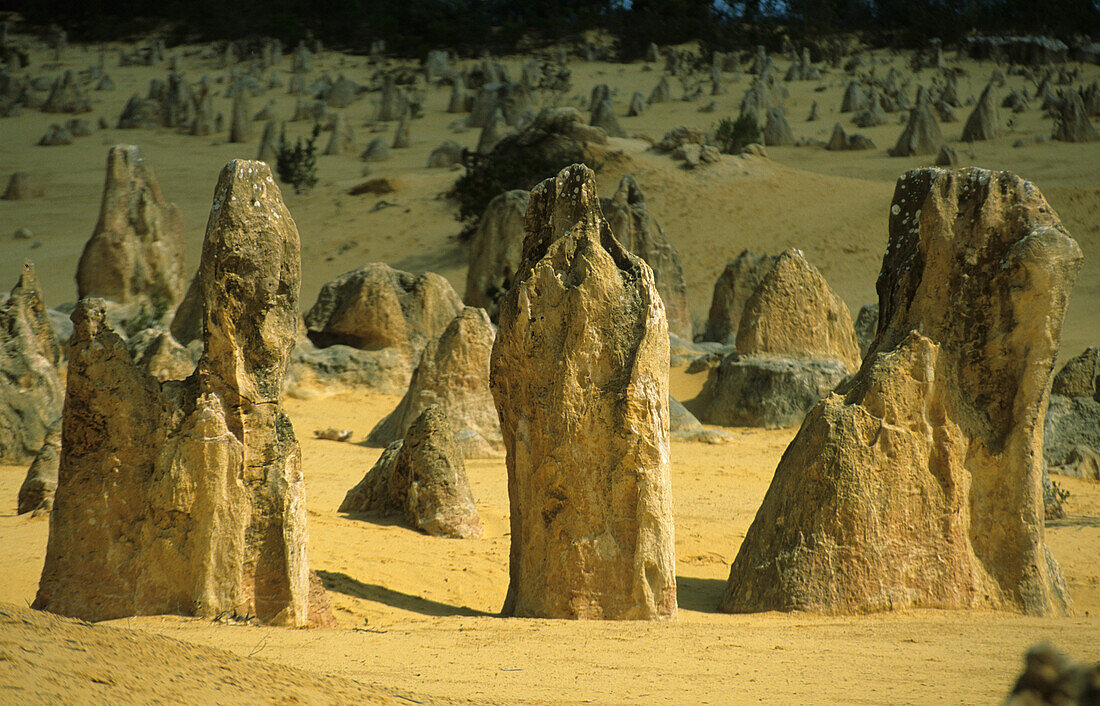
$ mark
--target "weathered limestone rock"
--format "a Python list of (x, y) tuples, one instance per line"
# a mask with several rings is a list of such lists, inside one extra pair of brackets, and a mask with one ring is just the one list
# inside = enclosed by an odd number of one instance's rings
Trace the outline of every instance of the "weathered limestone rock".
[(935, 154), (944, 140), (938, 124), (927, 101), (918, 101), (917, 106), (912, 110), (906, 127), (903, 131), (894, 147), (889, 150), (890, 156), (912, 156), (930, 154)]
[(409, 148), (409, 139), (409, 115), (407, 112), (400, 120), (394, 134), (393, 149)]
[(0, 462), (12, 464), (25, 463), (36, 457), (51, 424), (60, 416), (64, 394), (63, 383), (57, 368), (61, 358), (61, 350), (51, 324), (35, 274), (33, 264), (25, 262), (19, 279), (6, 301), (0, 303)]
[(627, 174), (621, 180), (618, 188), (604, 209), (607, 221), (618, 241), (629, 251), (641, 258), (652, 270), (656, 286), (664, 304), (669, 331), (688, 341), (693, 340), (693, 323), (679, 253), (665, 235), (660, 225), (646, 208), (644, 194), (632, 175)]
[(605, 98), (598, 103), (594, 108), (592, 114), (591, 125), (604, 129), (609, 137), (626, 137), (626, 132), (619, 123), (614, 108), (614, 106), (610, 98)]
[(260, 145), (256, 159), (267, 163), (270, 167), (274, 167), (277, 162), (277, 146), (279, 139), (277, 132), (276, 122), (273, 120), (266, 122), (261, 136)]
[(437, 406), (428, 406), (411, 424), (404, 439), (388, 445), (377, 462), (360, 482), (348, 492), (338, 511), (400, 513), (411, 526), (430, 535), (455, 538), (479, 538), (483, 531), (466, 475), (463, 458), (457, 446), (446, 414)]
[(154, 175), (139, 147), (129, 145), (116, 145), (109, 150), (103, 197), (98, 222), (81, 255), (76, 276), (79, 297), (102, 296), (123, 304), (133, 303), (146, 304), (154, 315), (173, 310), (183, 297), (185, 281), (183, 267), (183, 225), (179, 210), (165, 199)]
[(198, 275), (204, 311), (204, 351), (193, 377), (162, 384), (133, 364), (123, 342), (105, 322), (103, 299), (83, 299), (74, 310), (59, 475), (44, 569), (33, 607), (93, 621), (133, 615), (170, 613), (211, 617), (231, 611), (273, 624), (297, 625), (331, 622), (309, 600), (319, 596), (308, 569), (306, 511), (299, 449), (290, 422), (280, 407), (283, 376), (296, 333), (301, 260), (297, 230), (266, 164), (233, 160), (219, 176)]
[(517, 281), (501, 302), (500, 325), (492, 355), (490, 384), (498, 408), (507, 455), (511, 517), (510, 585), (502, 613), (511, 616), (587, 619), (644, 619), (676, 615), (675, 563), (668, 449), (668, 335), (662, 303), (648, 265), (619, 245), (599, 209), (593, 172), (576, 164), (540, 184), (531, 194), (522, 259)]
[(875, 145), (870, 139), (863, 135), (858, 133), (849, 135), (845, 132), (840, 123), (836, 123), (829, 142), (825, 144), (825, 149), (831, 151), (842, 151), (875, 149)]
[(988, 84), (983, 91), (980, 98), (968, 119), (964, 127), (961, 138), (964, 142), (983, 141), (992, 139), (998, 135), (1001, 125), (992, 91), (994, 85)]
[(846, 88), (842, 101), (840, 112), (858, 112), (867, 107), (867, 96), (860, 84), (856, 81), (851, 81)]
[(360, 157), (364, 161), (371, 162), (384, 161), (390, 159), (390, 151), (383, 137), (376, 137), (370, 141)]
[(285, 387), (287, 395), (302, 399), (309, 399), (338, 392), (365, 388), (388, 394), (401, 395), (407, 390), (415, 362), (404, 349), (391, 347), (374, 350), (363, 350), (339, 344), (318, 348), (307, 338), (299, 341), (292, 354), (288, 368)]
[(127, 342), (127, 348), (135, 365), (161, 382), (185, 379), (193, 373), (198, 361), (191, 351), (178, 343), (169, 332), (156, 329), (145, 329), (130, 338)]
[(31, 464), (18, 492), (17, 507), (17, 514), (34, 513), (35, 516), (52, 511), (53, 499), (57, 484), (61, 438), (61, 422), (60, 418), (50, 426), (39, 452)]
[(473, 97), (466, 91), (461, 80), (455, 80), (453, 84), (448, 104), (447, 113), (466, 113), (470, 112), (473, 106)]
[(800, 251), (788, 250), (781, 253), (745, 305), (736, 340), (737, 352), (744, 355), (768, 355), (840, 361), (852, 372), (859, 368), (861, 359), (850, 314), (845, 304), (815, 268), (806, 261)]
[(703, 340), (729, 344), (734, 344), (745, 304), (776, 261), (776, 256), (758, 254), (746, 248), (735, 259), (727, 264), (715, 285)]
[(37, 143), (40, 146), (63, 146), (72, 144), (74, 141), (74, 137), (67, 127), (56, 124), (51, 124), (47, 131)]
[(228, 139), (229, 143), (245, 143), (251, 141), (251, 123), (246, 90), (239, 86), (233, 98), (231, 119)]
[(874, 340), (877, 329), (879, 313), (879, 304), (875, 302), (866, 304), (862, 306), (857, 315), (854, 325), (858, 344), (862, 355), (865, 356)]
[(1077, 663), (1045, 642), (1028, 649), (1025, 658), (1025, 666), (1005, 701), (1003, 706), (1087, 706), (1095, 703), (1100, 691), (1100, 661)]
[(632, 96), (627, 111), (627, 117), (641, 116), (645, 112), (647, 104), (643, 95), (641, 92), (635, 91)]
[(454, 165), (458, 165), (462, 163), (463, 159), (464, 147), (453, 141), (447, 140), (430, 153), (427, 166), (430, 168), (448, 168)]
[(470, 241), (469, 263), (464, 301), (467, 305), (485, 309), (492, 319), (496, 317), (500, 300), (511, 286), (521, 259), (524, 231), (525, 214), (530, 200), (530, 192), (520, 189), (503, 192), (490, 201)]
[(671, 89), (667, 77), (662, 76), (658, 83), (653, 90), (650, 95), (647, 102), (651, 105), (657, 103), (666, 103), (671, 101)]
[(1100, 348), (1087, 348), (1084, 352), (1069, 361), (1054, 377), (1044, 424), (1043, 456), (1049, 471), (1074, 477), (1100, 480)]
[(1084, 108), (1081, 96), (1075, 91), (1070, 90), (1063, 93), (1055, 123), (1053, 139), (1068, 142), (1092, 142), (1100, 140), (1100, 136), (1092, 125)]
[(944, 143), (940, 148), (935, 161), (936, 166), (947, 167), (957, 166), (959, 159), (957, 151), (950, 145)]
[(319, 348), (339, 344), (366, 350), (397, 348), (413, 361), (417, 359), (427, 342), (439, 336), (462, 309), (461, 301), (446, 279), (434, 273), (426, 273), (419, 276), (393, 269), (383, 263), (372, 263), (340, 276), (324, 285), (316, 302), (305, 316), (307, 335)]
[(879, 278), (880, 324), (865, 366), (812, 410), (782, 458), (764, 500), (734, 562), (720, 609), (729, 612), (801, 609), (837, 613), (919, 607), (954, 608), (977, 607), (1008, 608), (1043, 616), (1072, 611), (1062, 575), (1045, 545), (1041, 479), (1042, 414), (1068, 296), (1081, 261), (1082, 253), (1036, 188), (1012, 174), (976, 170), (917, 169), (900, 178), (890, 212), (890, 239)]
[(43, 112), (50, 113), (80, 113), (92, 111), (91, 102), (84, 94), (80, 87), (73, 70), (66, 70), (64, 74), (54, 82), (49, 94), (42, 107)]
[(395, 80), (393, 74), (386, 74), (383, 78), (383, 84), (377, 121), (392, 121), (399, 120), (408, 110), (408, 99), (403, 89), (395, 84)]
[(488, 384), (490, 356), (495, 335), (493, 326), (484, 310), (467, 306), (448, 326), (439, 338), (428, 343), (413, 374), (408, 389), (396, 408), (374, 427), (366, 440), (373, 446), (385, 446), (404, 437), (411, 424), (428, 407), (437, 406), (445, 413), (455, 434), (460, 451), (465, 458), (495, 457), (503, 453), (503, 445), (497, 413)]
[(10, 178), (6, 190), (1, 198), (5, 200), (23, 200), (42, 196), (42, 190), (34, 185), (34, 181), (29, 173), (25, 172), (13, 172)]
[(763, 132), (765, 146), (782, 146), (793, 145), (795, 141), (792, 131), (781, 109), (771, 108), (767, 110), (766, 123)]
[(338, 113), (335, 118), (331, 137), (324, 153), (326, 155), (337, 155), (348, 154), (352, 152), (354, 148), (354, 138), (352, 130), (343, 113)]

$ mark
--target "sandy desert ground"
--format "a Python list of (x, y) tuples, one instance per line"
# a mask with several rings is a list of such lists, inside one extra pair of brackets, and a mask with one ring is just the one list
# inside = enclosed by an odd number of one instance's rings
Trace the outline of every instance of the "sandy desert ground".
[[(226, 624), (171, 616), (133, 618), (90, 626), (29, 612), (42, 566), (49, 523), (14, 515), (15, 497), (26, 467), (0, 467), (0, 543), (0, 701), (139, 702), (173, 700), (284, 702), (413, 701), (618, 703), (631, 702), (989, 703), (1003, 698), (1019, 670), (1024, 649), (1044, 639), (1080, 659), (1100, 658), (1100, 484), (1064, 478), (1069, 516), (1047, 526), (1047, 539), (1067, 578), (1078, 615), (1049, 620), (988, 611), (908, 611), (860, 616), (789, 614), (724, 615), (713, 612), (733, 559), (793, 430), (733, 429), (729, 444), (672, 442), (680, 617), (675, 622), (595, 623), (497, 618), (507, 585), (508, 503), (504, 459), (466, 463), (486, 534), (479, 541), (431, 538), (379, 518), (336, 513), (337, 504), (379, 456), (379, 448), (311, 439), (314, 428), (352, 428), (358, 441), (399, 401), (396, 396), (359, 391), (286, 402), (302, 446), (308, 495), (311, 564), (330, 590), (340, 627), (334, 630), (299, 630)], [(718, 165), (687, 172), (639, 139), (611, 139), (614, 156), (599, 174), (600, 193), (609, 196), (623, 173), (633, 173), (646, 193), (648, 206), (680, 251), (696, 321), (704, 319), (717, 273), (742, 249), (801, 248), (853, 310), (873, 300), (894, 181), (906, 169), (930, 164), (933, 157), (895, 158), (885, 155), (902, 128), (896, 124), (858, 130), (837, 113), (846, 78), (835, 71), (815, 93), (816, 82), (789, 83), (788, 117), (796, 137), (828, 138), (836, 120), (874, 139), (877, 151), (827, 152), (818, 147), (768, 148), (768, 159), (727, 157)], [(49, 306), (74, 300), (76, 261), (98, 215), (107, 147), (121, 142), (141, 145), (165, 195), (181, 207), (187, 231), (187, 265), (195, 268), (216, 175), (227, 159), (257, 156), (260, 124), (249, 145), (228, 144), (225, 133), (196, 138), (169, 130), (102, 130), (62, 148), (33, 145), (59, 116), (29, 112), (0, 122), (0, 175), (29, 170), (46, 192), (42, 198), (0, 204), (0, 287), (14, 285), (23, 258), (34, 260)], [(384, 261), (402, 270), (439, 272), (464, 291), (467, 248), (456, 240), (455, 204), (442, 197), (459, 172), (425, 168), (428, 153), (447, 138), (472, 147), (479, 131), (452, 133), (446, 87), (426, 91), (426, 116), (411, 123), (411, 146), (370, 167), (370, 176), (391, 176), (400, 188), (385, 196), (348, 196), (347, 189), (363, 180), (363, 163), (354, 155), (319, 157), (320, 185), (309, 195), (283, 194), (302, 234), (304, 307), (310, 306), (323, 282), (369, 261)], [(1100, 340), (1100, 146), (1047, 142), (1014, 149), (1016, 139), (1051, 132), (1037, 107), (1016, 117), (1012, 131), (986, 144), (957, 142), (969, 108), (961, 108), (960, 122), (940, 126), (965, 165), (1012, 170), (1037, 184), (1087, 256), (1066, 316), (1061, 361)], [(609, 83), (626, 132), (657, 137), (678, 124), (708, 127), (736, 110), (749, 78), (731, 74), (714, 113), (697, 112), (711, 98), (653, 106), (640, 118), (621, 117), (634, 90), (648, 94), (661, 74), (644, 65), (574, 62), (572, 96), (586, 95), (596, 83)], [(89, 67), (104, 49), (116, 92), (91, 92), (95, 110), (85, 118), (115, 123), (125, 101), (166, 69), (116, 66), (117, 46), (67, 49), (60, 67), (42, 68), (46, 52), (34, 53), (34, 74)], [(363, 125), (376, 112), (376, 92), (345, 109), (360, 151), (375, 133), (390, 136), (395, 124)], [(366, 83), (371, 73), (362, 58), (327, 52), (314, 68)], [(960, 96), (977, 96), (994, 66), (965, 60)], [(690, 400), (702, 386), (701, 376), (672, 370), (672, 393)], [(192, 57), (182, 63), (187, 80), (223, 75), (214, 62)], [(279, 90), (251, 102), (255, 112), (272, 96), (280, 118), (291, 114), (294, 98)], [(908, 58), (879, 51), (873, 57), (905, 69)], [(822, 120), (805, 122), (812, 100), (820, 104)], [(1100, 76), (1100, 66), (1082, 66), (1086, 84)], [(11, 239), (21, 226), (33, 230), (32, 240)], [(288, 135), (305, 134), (308, 124), (290, 123)], [(215, 107), (229, 115), (221, 84)], [(504, 61), (516, 75), (522, 57)], [(1009, 87), (1023, 87), (1026, 79), (1009, 76)]]

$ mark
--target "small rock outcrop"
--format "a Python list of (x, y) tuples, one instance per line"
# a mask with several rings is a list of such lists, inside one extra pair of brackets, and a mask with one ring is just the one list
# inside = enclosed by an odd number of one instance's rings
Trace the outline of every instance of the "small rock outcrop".
[(791, 610), (845, 613), (918, 607), (1012, 609), (1039, 616), (1070, 613), (1070, 601), (1061, 572), (1045, 544), (1041, 478), (1042, 412), (1068, 297), (1083, 255), (1036, 187), (1012, 174), (972, 169), (951, 172), (932, 168), (909, 171), (899, 179), (891, 208), (889, 241), (879, 278), (880, 325), (863, 369), (810, 411), (776, 469), (772, 483), (736, 557), (719, 609), (728, 612)]
[(464, 301), (467, 305), (485, 309), (492, 319), (496, 318), (499, 302), (511, 286), (520, 262), (524, 235), (524, 220), (531, 193), (521, 189), (505, 191), (491, 200), (486, 208), (470, 241), (469, 263)]
[(769, 108), (767, 112), (765, 126), (763, 132), (764, 142), (765, 146), (788, 146), (795, 144), (795, 139), (788, 123), (782, 110), (775, 108)]
[(652, 271), (657, 288), (664, 304), (669, 332), (689, 341), (693, 339), (693, 322), (681, 263), (678, 251), (665, 235), (660, 225), (647, 209), (644, 194), (632, 175), (623, 176), (616, 192), (604, 206), (605, 216), (616, 238), (625, 248), (645, 261)]
[(1025, 666), (1005, 701), (1003, 706), (1092, 706), (1100, 700), (1100, 661), (1077, 663), (1045, 642), (1029, 649), (1025, 656)]
[(1063, 475), (1100, 481), (1100, 348), (1091, 347), (1071, 360), (1054, 376), (1044, 425), (1043, 456), (1049, 470)]
[(1080, 94), (1070, 89), (1062, 94), (1053, 134), (1053, 139), (1066, 142), (1082, 143), (1100, 140), (1100, 136), (1092, 125), (1085, 110)]
[(840, 124), (836, 123), (830, 139), (825, 145), (825, 149), (831, 151), (845, 151), (866, 150), (875, 149), (875, 145), (870, 139), (863, 135), (858, 133), (848, 135)]
[(36, 186), (32, 177), (28, 172), (13, 172), (3, 195), (0, 197), (4, 200), (22, 200), (39, 197), (43, 195), (42, 189)]
[(94, 621), (136, 615), (172, 613), (210, 617), (230, 612), (281, 625), (333, 624), (322, 590), (309, 570), (307, 521), (300, 452), (292, 427), (280, 405), (283, 377), (296, 334), (301, 266), (298, 232), (266, 164), (237, 160), (221, 171), (206, 232), (198, 278), (204, 314), (204, 349), (195, 374), (183, 381), (160, 383), (133, 363), (122, 339), (105, 323), (103, 299), (83, 299), (74, 309), (59, 474), (45, 562), (34, 608)]
[(409, 525), (429, 535), (462, 539), (481, 537), (482, 528), (466, 474), (462, 455), (457, 446), (447, 416), (439, 407), (429, 406), (413, 421), (403, 439), (388, 445), (376, 463), (356, 486), (349, 490), (338, 512), (373, 512), (401, 514)]
[(17, 502), (17, 514), (33, 513), (34, 516), (50, 512), (52, 508), (54, 495), (57, 486), (59, 459), (61, 444), (61, 422), (60, 417), (48, 430), (42, 446), (30, 466), (23, 482), (19, 488)]
[(963, 130), (961, 138), (964, 142), (983, 141), (992, 139), (998, 135), (1001, 127), (996, 104), (993, 95), (993, 85), (988, 83), (974, 109), (968, 118)]
[(492, 356), (490, 384), (498, 408), (507, 456), (511, 525), (510, 584), (502, 613), (509, 616), (584, 619), (649, 619), (676, 615), (675, 561), (668, 447), (668, 375), (669, 337), (662, 304), (649, 266), (620, 246), (600, 211), (593, 172), (576, 164), (534, 188), (527, 214), (523, 256), (516, 282), (501, 302), (500, 325)]
[(404, 437), (411, 424), (427, 407), (438, 406), (447, 416), (461, 452), (466, 459), (500, 456), (503, 450), (499, 421), (488, 383), (490, 356), (496, 333), (485, 311), (474, 307), (466, 307), (448, 326), (439, 338), (428, 343), (413, 374), (407, 391), (395, 410), (382, 419), (368, 435), (367, 443), (377, 446), (385, 446)]
[(153, 314), (173, 311), (183, 297), (185, 284), (183, 265), (184, 249), (182, 218), (177, 207), (165, 199), (154, 175), (139, 147), (130, 145), (116, 145), (109, 150), (103, 196), (97, 224), (80, 257), (76, 277), (79, 298), (95, 296), (110, 299), (121, 304), (144, 304)]
[(50, 427), (61, 414), (64, 395), (64, 385), (57, 367), (61, 359), (61, 348), (54, 333), (32, 263), (26, 262), (18, 281), (6, 300), (0, 303), (0, 462), (14, 464), (28, 463), (39, 451)]
[(737, 332), (745, 305), (775, 262), (776, 256), (760, 255), (746, 248), (734, 260), (728, 263), (715, 284), (706, 327), (702, 340), (730, 344), (735, 343)]
[(899, 157), (935, 154), (944, 141), (941, 131), (930, 106), (926, 100), (918, 100), (916, 107), (911, 110), (909, 120), (894, 147), (889, 150), (889, 155)]

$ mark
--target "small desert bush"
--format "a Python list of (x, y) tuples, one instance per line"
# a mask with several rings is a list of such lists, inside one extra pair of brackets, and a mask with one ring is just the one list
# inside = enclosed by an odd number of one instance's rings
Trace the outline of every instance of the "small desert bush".
[(293, 146), (289, 145), (286, 140), (285, 127), (281, 133), (276, 151), (276, 170), (281, 181), (291, 185), (298, 194), (306, 193), (314, 187), (318, 180), (316, 162), (316, 142), (321, 130), (320, 124), (315, 123), (309, 140), (298, 138)]

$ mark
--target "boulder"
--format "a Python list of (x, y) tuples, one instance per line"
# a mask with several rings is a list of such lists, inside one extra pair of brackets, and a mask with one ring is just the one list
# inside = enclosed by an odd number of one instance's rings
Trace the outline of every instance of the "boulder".
[(729, 433), (722, 430), (708, 430), (702, 424), (682, 403), (670, 396), (669, 400), (670, 430), (670, 438), (677, 441), (711, 443), (713, 444), (729, 442), (733, 437)]
[(729, 344), (735, 343), (737, 332), (745, 305), (776, 260), (775, 256), (758, 254), (748, 249), (741, 251), (735, 259), (727, 264), (722, 273), (716, 281), (703, 340)]
[(61, 447), (61, 421), (59, 417), (49, 428), (42, 445), (30, 466), (18, 492), (17, 505), (17, 514), (31, 513), (35, 516), (51, 512), (58, 479), (59, 456)]
[(482, 458), (503, 455), (503, 445), (498, 418), (488, 383), (489, 361), (495, 335), (494, 328), (483, 308), (466, 307), (448, 326), (439, 338), (428, 343), (412, 376), (408, 389), (396, 408), (374, 426), (367, 438), (367, 443), (376, 446), (385, 446), (404, 437), (410, 426), (425, 409), (436, 405), (446, 415), (458, 441), (459, 450), (465, 458)]
[(20, 277), (7, 299), (0, 304), (0, 463), (21, 464), (31, 461), (39, 451), (51, 425), (60, 416), (64, 397), (64, 384), (57, 367), (61, 360), (61, 350), (50, 321), (32, 263), (25, 262)]
[(878, 280), (880, 324), (865, 365), (811, 411), (781, 459), (771, 484), (735, 559), (719, 609), (726, 612), (789, 610), (847, 613), (910, 608), (992, 608), (1016, 610), (1039, 616), (1071, 613), (1070, 600), (1058, 566), (1045, 545), (1041, 476), (1042, 414), (1068, 296), (1083, 256), (1037, 188), (1012, 174), (974, 169), (947, 171), (931, 168), (910, 171), (899, 179), (891, 209), (888, 245)]
[(470, 241), (469, 263), (464, 301), (467, 305), (485, 309), (492, 318), (496, 318), (499, 302), (510, 287), (520, 262), (524, 235), (524, 220), (530, 197), (530, 192), (518, 189), (505, 192), (495, 197), (486, 208)]
[(409, 525), (429, 535), (461, 539), (481, 537), (482, 527), (468, 482), (462, 457), (445, 413), (438, 407), (428, 406), (411, 424), (404, 438), (387, 446), (376, 463), (356, 486), (349, 490), (338, 512), (372, 512), (401, 514)]
[(677, 611), (672, 506), (668, 449), (668, 392), (669, 338), (663, 305), (648, 264), (621, 247), (600, 212), (593, 171), (575, 164), (535, 188), (527, 212), (523, 257), (515, 283), (501, 302), (500, 325), (491, 360), (490, 385), (497, 405), (507, 456), (511, 526), (510, 583), (502, 613), (507, 616), (585, 619), (646, 619), (675, 616)]
[(92, 235), (85, 245), (78, 264), (76, 279), (79, 297), (98, 296), (123, 304), (133, 303), (145, 306), (158, 319), (175, 308), (183, 298), (185, 281), (183, 267), (184, 248), (182, 219), (178, 208), (164, 198), (156, 179), (139, 148), (131, 145), (116, 145), (109, 150), (107, 170), (99, 217)]
[(430, 168), (448, 168), (454, 165), (459, 165), (463, 163), (464, 148), (454, 141), (448, 140), (442, 144), (430, 153), (427, 166)]
[(666, 316), (670, 332), (686, 340), (693, 340), (693, 322), (679, 254), (675, 247), (665, 235), (660, 225), (646, 207), (644, 194), (632, 175), (623, 176), (616, 192), (609, 201), (604, 203), (603, 211), (615, 237), (626, 249), (646, 262), (651, 268), (657, 288), (665, 307)]
[(992, 91), (994, 85), (988, 84), (983, 91), (981, 96), (967, 120), (963, 130), (961, 138), (964, 142), (983, 141), (992, 139), (998, 135), (1001, 125)]
[(439, 336), (462, 309), (461, 301), (446, 279), (434, 273), (415, 275), (393, 269), (383, 263), (372, 263), (346, 273), (322, 286), (316, 302), (304, 317), (308, 337), (318, 348), (341, 344), (364, 350), (395, 348), (410, 360), (416, 361), (427, 342)]
[(736, 339), (737, 352), (746, 355), (765, 355), (839, 361), (852, 373), (859, 368), (861, 359), (850, 313), (846, 305), (816, 269), (808, 263), (799, 250), (786, 250), (778, 256), (774, 264), (745, 304)]
[(265, 163), (233, 160), (221, 171), (206, 232), (198, 278), (204, 314), (204, 349), (195, 374), (186, 380), (161, 383), (135, 365), (118, 335), (105, 323), (103, 299), (83, 298), (72, 315), (73, 324), (58, 479), (45, 562), (34, 608), (92, 621), (139, 615), (171, 613), (213, 618), (226, 613), (254, 617), (263, 623), (299, 626), (333, 621), (315, 602), (322, 596), (309, 572), (307, 520), (299, 446), (280, 402), (284, 371), (295, 340), (301, 263), (297, 228)]

